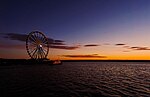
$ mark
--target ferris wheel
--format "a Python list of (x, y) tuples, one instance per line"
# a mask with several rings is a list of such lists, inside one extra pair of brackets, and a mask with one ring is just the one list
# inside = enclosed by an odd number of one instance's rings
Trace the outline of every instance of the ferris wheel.
[(41, 32), (37, 31), (32, 31), (34, 32), (30, 32), (26, 40), (26, 49), (28, 54), (31, 58), (32, 59), (41, 60), (46, 59), (47, 56), (49, 51), (49, 45), (48, 40), (45, 35)]

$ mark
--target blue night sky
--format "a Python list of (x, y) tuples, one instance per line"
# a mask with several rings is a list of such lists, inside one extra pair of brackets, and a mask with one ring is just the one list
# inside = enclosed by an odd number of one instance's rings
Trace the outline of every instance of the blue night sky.
[[(64, 43), (63, 47), (56, 48), (50, 48), (50, 52), (47, 58), (53, 59), (57, 58), (64, 59), (150, 59), (149, 54), (150, 56), (150, 0), (1, 0), (0, 7), (0, 40), (1, 38), (0, 47), (0, 57), (5, 58), (28, 58), (30, 57), (26, 54), (25, 43), (24, 41), (20, 41), (18, 38), (12, 39), (12, 35), (27, 35), (30, 31), (38, 30), (44, 33), (48, 37), (56, 40), (60, 40)], [(72, 48), (73, 49), (67, 49), (65, 48)]]

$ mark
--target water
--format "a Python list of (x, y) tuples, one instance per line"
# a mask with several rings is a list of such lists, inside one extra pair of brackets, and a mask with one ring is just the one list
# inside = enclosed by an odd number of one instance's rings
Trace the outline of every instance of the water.
[(28, 65), (0, 66), (0, 97), (25, 97), (29, 96), (34, 97), (48, 97), (46, 96), (53, 97), (97, 97), (101, 96), (120, 97), (128, 96), (132, 97), (150, 97), (150, 63), (146, 63), (118, 62), (67, 62), (62, 65), (54, 66), (42, 65), (30, 66)]

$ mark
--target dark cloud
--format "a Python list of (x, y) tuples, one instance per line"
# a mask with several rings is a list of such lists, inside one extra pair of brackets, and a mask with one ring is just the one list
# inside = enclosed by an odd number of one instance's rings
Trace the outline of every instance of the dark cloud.
[(55, 45), (51, 45), (50, 48), (61, 49), (70, 50), (74, 50), (80, 48), (79, 46), (61, 46)]
[[(68, 46), (64, 43), (66, 42), (62, 40), (56, 40), (51, 38), (47, 38), (50, 45), (50, 48), (61, 49), (71, 50), (75, 50), (76, 49), (80, 47), (78, 46)], [(6, 33), (8, 34), (3, 33), (0, 35), (4, 38), (6, 38), (11, 40), (15, 40), (23, 42), (27, 41), (26, 40), (28, 35), (24, 34), (12, 33)], [(9, 44), (1, 46), (1, 48), (6, 48), (11, 47), (12, 48), (14, 46), (14, 48), (17, 47), (15, 48), (19, 48), (19, 46), (13, 45), (10, 45)]]
[(114, 45), (119, 46), (123, 46), (127, 44), (119, 43)]
[(130, 52), (128, 50), (130, 49), (131, 50), (150, 50), (150, 48), (148, 47), (135, 46), (129, 46), (125, 44), (116, 44), (114, 45), (123, 46), (123, 48), (129, 49), (127, 50), (128, 51), (125, 50), (124, 52)]
[(0, 48), (3, 48), (8, 49), (6, 48), (13, 49), (25, 49), (25, 45), (12, 45), (0, 44)]
[(26, 41), (27, 35), (25, 34), (20, 34), (12, 33), (3, 34), (6, 35), (2, 38), (7, 38), (11, 40), (16, 40), (24, 42)]
[(56, 42), (61, 43), (66, 41), (60, 40), (53, 40)]
[(54, 43), (50, 43), (50, 45), (67, 45), (65, 43), (53, 42)]
[[(26, 41), (28, 35), (24, 34), (12, 33), (8, 33), (6, 34), (4, 33), (2, 34), (4, 39), (5, 38), (12, 40), (16, 40), (24, 42)], [(60, 40), (55, 40), (51, 38), (47, 38), (49, 43), (52, 44), (61, 45), (65, 45), (64, 42), (66, 41)]]
[(97, 54), (93, 54), (89, 55), (62, 55), (63, 57), (76, 58), (108, 58), (105, 56), (101, 56)]
[(49, 38), (48, 37), (48, 41), (50, 45), (66, 45), (64, 42), (66, 41), (60, 40), (56, 40)]
[(131, 47), (128, 49), (137, 50), (150, 50), (150, 48), (148, 47)]
[(149, 47), (145, 47), (135, 46), (130, 47), (132, 46), (124, 46), (123, 48), (129, 49), (132, 50), (150, 50), (150, 48)]
[(84, 47), (91, 47), (100, 46), (97, 44), (86, 44), (88, 45), (84, 45)]
[(47, 39), (50, 44), (54, 43), (55, 40), (50, 38), (47, 38)]

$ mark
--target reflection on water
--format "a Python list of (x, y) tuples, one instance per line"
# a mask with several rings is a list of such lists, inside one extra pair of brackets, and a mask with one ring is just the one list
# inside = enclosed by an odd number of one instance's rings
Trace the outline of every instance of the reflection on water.
[(54, 66), (43, 65), (31, 66), (26, 65), (20, 66), (0, 66), (0, 97), (11, 97), (15, 96), (26, 97), (28, 96), (41, 97), (47, 96), (52, 97), (85, 97), (106, 96), (114, 97), (127, 96), (139, 96), (150, 97), (150, 64), (146, 63), (131, 63), (123, 62), (125, 63), (117, 62), (67, 62), (62, 64), (64, 65)]

